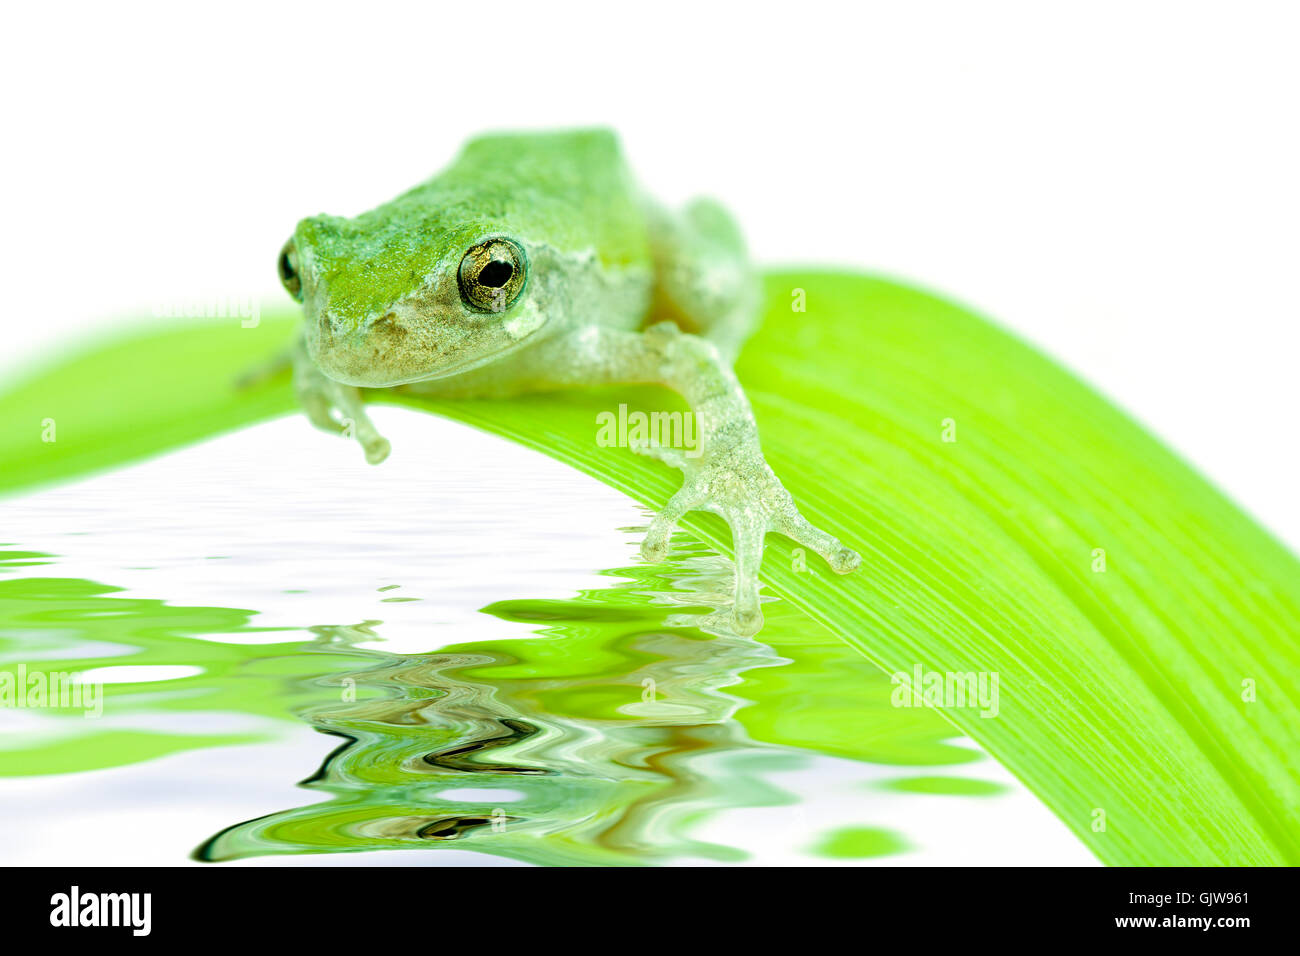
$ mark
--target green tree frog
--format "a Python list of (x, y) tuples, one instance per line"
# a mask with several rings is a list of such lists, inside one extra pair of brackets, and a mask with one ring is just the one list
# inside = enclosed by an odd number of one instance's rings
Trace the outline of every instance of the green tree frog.
[(322, 215), (300, 221), (278, 258), (283, 287), (303, 306), (303, 329), (291, 355), (297, 393), (312, 423), (331, 432), (354, 434), (371, 464), (383, 461), (391, 448), (366, 415), (360, 388), (401, 388), (443, 397), (503, 397), (544, 390), (621, 383), (654, 383), (678, 391), (692, 407), (701, 446), (695, 453), (645, 443), (633, 449), (684, 471), (684, 483), (650, 524), (640, 550), (647, 561), (663, 560), (678, 519), (691, 510), (715, 511), (731, 525), (736, 557), (732, 627), (742, 635), (756, 634), (762, 624), (758, 579), (766, 532), (777, 531), (823, 556), (835, 572), (848, 573), (859, 565), (859, 555), (805, 519), (762, 455), (754, 415), (731, 365), (758, 317), (759, 285), (735, 223), (717, 203), (700, 199), (674, 214), (646, 199), (633, 182), (616, 137), (605, 130), (486, 135), (472, 140), (444, 172), (356, 219)]

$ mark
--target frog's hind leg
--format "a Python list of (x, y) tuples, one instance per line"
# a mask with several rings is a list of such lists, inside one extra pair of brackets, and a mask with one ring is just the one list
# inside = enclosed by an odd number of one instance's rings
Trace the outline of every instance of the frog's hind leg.
[(729, 213), (719, 204), (709, 199), (696, 199), (677, 215), (652, 204), (647, 212), (655, 274), (655, 294), (652, 321), (670, 320), (682, 330), (700, 335), (713, 343), (728, 366), (733, 363), (743, 344), (757, 325), (760, 297), (759, 277), (749, 261), (741, 231)]

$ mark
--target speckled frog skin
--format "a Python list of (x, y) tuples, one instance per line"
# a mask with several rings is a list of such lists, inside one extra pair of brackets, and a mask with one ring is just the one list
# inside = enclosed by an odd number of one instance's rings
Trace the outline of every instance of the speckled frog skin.
[(292, 355), (296, 389), (310, 420), (324, 430), (356, 436), (372, 464), (382, 461), (391, 449), (366, 416), (359, 387), (399, 387), (444, 397), (484, 397), (618, 383), (655, 383), (679, 391), (693, 409), (699, 438), (698, 453), (646, 444), (633, 448), (684, 471), (684, 483), (649, 527), (641, 552), (649, 562), (663, 559), (678, 519), (691, 509), (717, 512), (731, 525), (736, 549), (736, 583), (731, 625), (740, 634), (755, 634), (762, 624), (757, 583), (766, 532), (777, 531), (824, 556), (834, 570), (846, 574), (859, 564), (859, 555), (805, 520), (762, 456), (754, 417), (730, 366), (757, 318), (758, 284), (733, 219), (714, 202), (697, 201), (673, 215), (642, 196), (629, 174), (614, 134), (600, 129), (565, 132), (490, 135), (472, 140), (446, 170), (420, 186), (357, 218), (319, 216), (301, 220), (279, 256), (280, 279), (305, 312), (302, 333)]

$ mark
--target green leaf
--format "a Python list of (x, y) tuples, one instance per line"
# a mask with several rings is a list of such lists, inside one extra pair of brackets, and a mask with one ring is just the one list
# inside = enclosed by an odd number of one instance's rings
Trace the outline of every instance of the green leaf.
[[(1010, 769), (1106, 862), (1114, 864), (1272, 864), (1300, 862), (1300, 713), (1295, 688), (1300, 669), (1300, 564), (1281, 545), (1142, 429), (1062, 369), (992, 325), (953, 304), (897, 284), (854, 274), (770, 273), (766, 320), (737, 369), (754, 405), (768, 458), (808, 516), (864, 554), (857, 573), (839, 578), (809, 555), (804, 573), (789, 541), (771, 537), (763, 574), (772, 591), (819, 621), (887, 672), (996, 673), (1000, 696), (996, 717), (971, 706), (938, 711)], [(236, 322), (143, 330), (49, 368), (0, 398), (0, 490), (9, 492), (101, 469), (289, 411), (294, 401), (284, 379), (240, 393), (231, 386), (236, 373), (282, 344), (294, 319), (285, 313), (246, 330)], [(596, 414), (624, 403), (648, 410), (676, 403), (655, 389), (577, 391), (509, 401), (434, 402), (381, 392), (373, 398), (430, 410), (521, 441), (657, 507), (675, 490), (678, 474), (624, 450), (596, 446)], [(725, 552), (727, 529), (713, 516), (692, 515), (685, 526)], [(827, 726), (827, 744), (844, 752), (843, 728)], [(804, 714), (797, 736), (816, 735), (815, 715)]]

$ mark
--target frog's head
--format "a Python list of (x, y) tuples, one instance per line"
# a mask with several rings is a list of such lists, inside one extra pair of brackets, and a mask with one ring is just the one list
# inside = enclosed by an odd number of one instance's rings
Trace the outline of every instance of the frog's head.
[(515, 348), (545, 325), (544, 283), (536, 281), (525, 242), (512, 234), (505, 219), (473, 215), (455, 203), (443, 203), (432, 213), (427, 202), (411, 201), (409, 196), (354, 219), (322, 216), (302, 220), (281, 252), (278, 265), (282, 285), (305, 308), (305, 343), (315, 363), (331, 378), (351, 385), (381, 387), (446, 376), (482, 365)]

